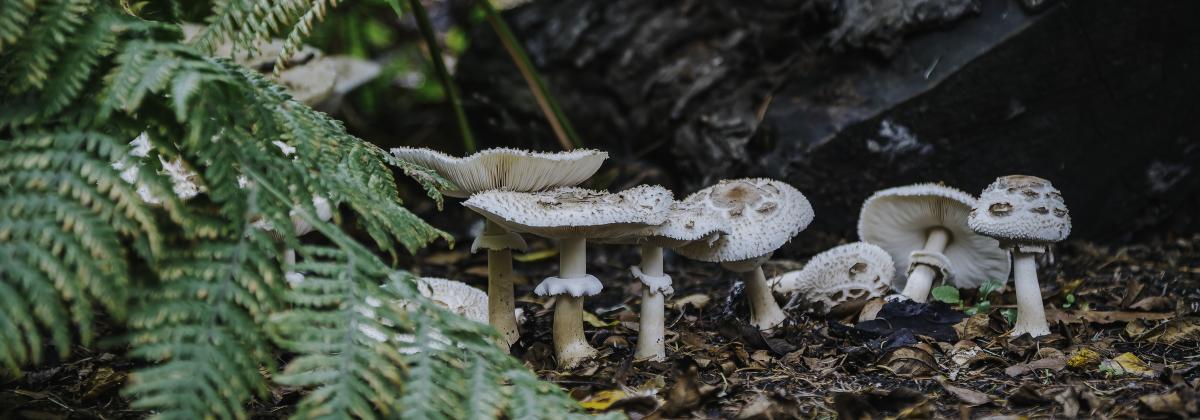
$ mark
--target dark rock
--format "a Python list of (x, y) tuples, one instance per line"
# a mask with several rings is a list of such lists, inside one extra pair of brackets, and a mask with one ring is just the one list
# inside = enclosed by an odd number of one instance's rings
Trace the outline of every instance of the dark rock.
[[(1190, 28), (1200, 10), (1197, 2), (1141, 3), (1110, 0), (1084, 2), (801, 0), (710, 1), (570, 0), (534, 2), (506, 14), (588, 146), (609, 149), (618, 168), (630, 160), (647, 161), (672, 173), (680, 196), (726, 177), (765, 176), (783, 179), (803, 190), (818, 214), (806, 241), (796, 241), (780, 254), (811, 253), (839, 239), (852, 240), (859, 205), (875, 189), (915, 182), (942, 181), (975, 194), (999, 174), (1028, 173), (1051, 179), (1071, 205), (1076, 237), (1123, 240), (1134, 234), (1198, 229), (1195, 207), (1200, 206), (1200, 118), (1193, 117), (1200, 104), (1200, 33)], [(518, 73), (486, 28), (479, 28), (470, 51), (460, 62), (458, 75), (480, 138), (499, 139), (496, 143), (552, 150), (558, 146)]]

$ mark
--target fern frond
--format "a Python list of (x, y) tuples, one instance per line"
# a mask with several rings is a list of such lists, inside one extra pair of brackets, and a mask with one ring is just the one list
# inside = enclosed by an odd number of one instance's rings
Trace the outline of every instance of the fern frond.
[(28, 27), (28, 22), (38, 5), (36, 0), (4, 0), (0, 2), (0, 30), (0, 53), (4, 53), (7, 47), (15, 43), (25, 32)]
[(4, 66), (5, 80), (9, 93), (18, 93), (33, 89), (41, 89), (48, 78), (50, 68), (57, 61), (59, 54), (68, 43), (72, 35), (83, 22), (83, 16), (91, 10), (92, 2), (88, 0), (46, 0), (37, 5), (39, 12), (36, 23), (27, 24), (27, 31), (13, 43), (18, 47), (13, 53), (13, 60)]
[(278, 300), (273, 294), (282, 278), (272, 254), (263, 250), (275, 247), (264, 235), (251, 235), (239, 239), (200, 244), (169, 258), (159, 270), (163, 283), (160, 288), (139, 299), (138, 309), (130, 316), (129, 325), (137, 330), (128, 341), (133, 347), (131, 355), (155, 362), (157, 366), (137, 371), (131, 376), (132, 384), (124, 391), (137, 397), (132, 406), (155, 411), (161, 418), (202, 418), (214, 415), (225, 418), (246, 418), (243, 405), (252, 397), (266, 395), (267, 382), (258, 369), (273, 366), (269, 343), (257, 331)]

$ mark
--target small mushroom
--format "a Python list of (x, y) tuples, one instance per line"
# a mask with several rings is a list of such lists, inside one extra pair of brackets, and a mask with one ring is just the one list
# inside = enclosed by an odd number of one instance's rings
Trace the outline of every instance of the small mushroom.
[(598, 243), (640, 245), (641, 265), (629, 267), (633, 275), (644, 284), (639, 321), (639, 336), (634, 358), (665, 361), (665, 296), (673, 293), (671, 277), (664, 272), (663, 248), (674, 248), (696, 241), (712, 242), (729, 230), (725, 218), (712, 214), (708, 207), (696, 202), (676, 202), (671, 204), (668, 216), (663, 224), (649, 227), (626, 236), (594, 240)]
[(1016, 321), (1012, 333), (1014, 337), (1027, 333), (1034, 337), (1048, 335), (1050, 331), (1045, 315), (1037, 274), (1037, 266), (1034, 256), (1047, 251), (1049, 245), (1065, 239), (1070, 234), (1071, 222), (1069, 212), (1059, 191), (1047, 180), (1033, 176), (1019, 175), (1009, 175), (997, 179), (984, 190), (977, 205), (972, 209), (968, 222), (973, 231), (999, 240), (999, 246), (1013, 254), (1013, 274), (1018, 304)]
[(768, 281), (775, 293), (792, 296), (785, 308), (789, 309), (804, 304), (812, 312), (824, 314), (841, 304), (849, 301), (883, 296), (890, 286), (890, 280), (895, 274), (895, 266), (890, 255), (880, 247), (864, 242), (856, 242), (835, 247), (816, 255), (800, 270), (787, 272)]
[[(453, 188), (442, 192), (447, 196), (462, 198), (475, 193), (494, 190), (533, 192), (577, 185), (592, 176), (608, 156), (606, 152), (579, 149), (567, 152), (551, 153), (531, 152), (504, 148), (484, 150), (464, 158), (458, 158), (428, 149), (403, 147), (390, 150), (399, 160), (430, 168), (453, 184)], [(488, 249), (488, 287), (490, 324), (498, 330), (510, 346), (519, 339), (518, 323), (514, 315), (515, 311), (511, 250), (525, 250), (527, 245), (520, 236), (487, 219), (483, 233), (474, 240), (470, 250)]]
[(583, 297), (598, 294), (603, 286), (597, 278), (586, 273), (586, 239), (591, 238), (607, 238), (628, 236), (647, 227), (665, 223), (673, 199), (670, 191), (658, 186), (640, 186), (617, 193), (610, 193), (570, 187), (540, 193), (527, 193), (496, 190), (475, 194), (463, 204), (509, 231), (527, 233), (559, 240), (560, 276), (547, 278), (534, 289), (538, 295), (557, 295), (553, 322), (554, 345), (560, 367), (570, 368), (595, 355), (596, 351), (586, 341), (582, 327)]
[(976, 288), (987, 280), (1007, 279), (1010, 265), (1008, 254), (999, 249), (997, 240), (976, 233), (968, 226), (967, 219), (977, 199), (960, 190), (936, 184), (927, 183), (885, 189), (877, 192), (865, 201), (860, 214), (858, 229), (860, 240), (879, 246), (890, 254), (896, 265), (893, 287), (902, 290), (903, 296), (917, 302), (926, 302), (935, 280), (962, 288)]
[(724, 268), (741, 274), (746, 286), (746, 294), (751, 310), (751, 323), (761, 330), (771, 330), (783, 322), (786, 316), (772, 295), (760, 265), (776, 250), (809, 225), (815, 216), (811, 205), (801, 192), (783, 182), (760, 178), (751, 179), (726, 180), (691, 195), (684, 202), (698, 203), (706, 207), (714, 214), (725, 219), (729, 225), (729, 233), (712, 242), (697, 241), (675, 249), (678, 254), (694, 260), (721, 263)]
[(473, 321), (486, 324), (488, 320), (487, 306), (486, 302), (488, 298), (485, 292), (462, 282), (448, 279), (428, 277), (423, 277), (418, 280), (417, 289), (421, 294), (450, 311)]

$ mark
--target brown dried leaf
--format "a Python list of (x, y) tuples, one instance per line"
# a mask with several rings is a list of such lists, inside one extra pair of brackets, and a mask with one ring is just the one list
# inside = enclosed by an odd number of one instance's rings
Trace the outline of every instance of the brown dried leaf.
[(1049, 358), (1040, 359), (1027, 363), (1020, 363), (1012, 365), (1005, 369), (1005, 373), (1012, 377), (1018, 377), (1029, 373), (1039, 369), (1049, 369), (1055, 371), (1062, 370), (1066, 365), (1067, 359), (1064, 357), (1051, 357)]
[(1129, 308), (1142, 311), (1159, 312), (1172, 310), (1174, 306), (1174, 300), (1164, 296), (1154, 296), (1142, 299), (1129, 306)]
[(949, 393), (953, 395), (966, 404), (972, 406), (976, 406), (991, 403), (992, 401), (991, 397), (985, 393), (962, 387), (949, 384), (945, 377), (939, 376), (937, 379), (938, 383)]

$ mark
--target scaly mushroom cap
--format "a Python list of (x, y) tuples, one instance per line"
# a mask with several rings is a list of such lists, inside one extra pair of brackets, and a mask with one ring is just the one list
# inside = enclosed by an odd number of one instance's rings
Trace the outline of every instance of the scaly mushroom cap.
[(575, 186), (585, 181), (595, 173), (608, 156), (607, 152), (579, 149), (565, 152), (545, 153), (503, 148), (488, 149), (463, 158), (457, 158), (430, 149), (401, 147), (390, 150), (398, 159), (430, 168), (455, 185), (455, 189), (443, 191), (446, 196), (462, 198), (480, 192), (492, 190), (504, 190), (520, 192), (539, 192), (561, 187)]
[(720, 235), (729, 233), (730, 229), (728, 221), (724, 218), (717, 215), (710, 209), (701, 203), (697, 202), (674, 201), (670, 206), (668, 215), (662, 224), (652, 226), (618, 237), (597, 239), (593, 241), (597, 243), (629, 245), (647, 243), (661, 247), (672, 248), (682, 246), (695, 241), (710, 243), (716, 240)]
[(486, 324), (488, 320), (488, 300), (487, 295), (484, 291), (458, 281), (439, 278), (421, 277), (417, 284), (418, 291), (424, 296), (453, 312), (473, 321)]
[(809, 309), (815, 312), (827, 313), (838, 305), (852, 300), (883, 296), (890, 286), (890, 279), (895, 275), (895, 267), (891, 257), (883, 248), (864, 242), (858, 242), (835, 247), (814, 256), (801, 270), (789, 272), (768, 281), (776, 293), (786, 294), (793, 293), (799, 294), (796, 299), (807, 302)]
[(660, 186), (639, 186), (617, 193), (611, 193), (572, 187), (566, 187), (544, 192), (521, 192), (494, 190), (475, 194), (464, 202), (465, 206), (512, 232), (527, 233), (553, 239), (574, 238), (605, 238), (625, 236), (649, 226), (661, 224), (666, 220), (669, 208), (673, 201), (671, 192)]
[(675, 250), (680, 254), (691, 259), (708, 262), (734, 262), (750, 260), (769, 255), (809, 225), (815, 216), (811, 205), (801, 192), (787, 184), (776, 180), (759, 178), (753, 179), (724, 180), (692, 195), (683, 201), (700, 205), (727, 222), (729, 234), (721, 236), (710, 244), (703, 241), (692, 242)]
[(937, 227), (945, 228), (950, 234), (950, 239), (942, 253), (950, 267), (952, 284), (962, 288), (976, 288), (985, 281), (1009, 278), (1010, 265), (1008, 253), (999, 248), (996, 240), (976, 233), (968, 225), (967, 220), (976, 199), (969, 194), (953, 188), (931, 183), (925, 183), (886, 189), (877, 192), (865, 201), (860, 214), (858, 232), (860, 240), (879, 246), (890, 254), (895, 264), (895, 278), (892, 283), (893, 289), (902, 290), (906, 284), (913, 253), (923, 248), (930, 229)]
[(968, 221), (971, 229), (980, 234), (995, 238), (1009, 247), (1015, 244), (1031, 246), (1037, 248), (1066, 239), (1071, 230), (1071, 221), (1068, 209), (1059, 191), (1047, 180), (1038, 177), (1022, 175), (1011, 175), (998, 178), (983, 191), (977, 205), (972, 210)]

